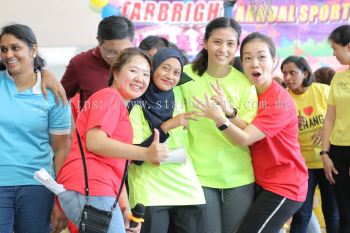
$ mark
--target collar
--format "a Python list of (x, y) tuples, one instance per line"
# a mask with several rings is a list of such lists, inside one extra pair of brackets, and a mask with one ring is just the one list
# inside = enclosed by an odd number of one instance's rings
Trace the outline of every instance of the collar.
[(42, 94), (41, 85), (41, 73), (39, 70), (37, 73), (36, 71), (37, 79), (37, 80), (35, 84), (32, 89), (34, 95), (35, 94)]
[(92, 49), (92, 55), (103, 62), (107, 69), (108, 67), (108, 70), (111, 66), (106, 62), (102, 56), (100, 51), (100, 47), (98, 46), (96, 46), (96, 47)]
[[(32, 89), (33, 94), (37, 94), (36, 95), (42, 94), (41, 85), (41, 80), (42, 80), (41, 76), (41, 72), (39, 70), (37, 73), (36, 71), (37, 79), (37, 80), (35, 84), (31, 89)], [(15, 82), (14, 80), (8, 72), (8, 70), (5, 71), (6, 75), (6, 79), (7, 77), (13, 84), (15, 87)]]
[(101, 55), (99, 46), (95, 46), (97, 47), (93, 48), (92, 53), (95, 57), (100, 58), (102, 58), (103, 59)]

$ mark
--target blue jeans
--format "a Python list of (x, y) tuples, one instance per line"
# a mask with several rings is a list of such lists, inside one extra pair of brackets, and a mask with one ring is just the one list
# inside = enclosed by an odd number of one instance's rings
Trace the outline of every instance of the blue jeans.
[(0, 233), (7, 233), (46, 233), (50, 233), (50, 220), (53, 203), (53, 195), (46, 187), (39, 185), (24, 185), (22, 186), (0, 186)]
[[(68, 218), (79, 227), (82, 211), (86, 202), (86, 196), (74, 191), (66, 191), (59, 194), (58, 198), (60, 205), (64, 212), (67, 218)], [(120, 209), (118, 205), (113, 212), (112, 218), (108, 232), (109, 233), (125, 233), (125, 228), (123, 216)], [(115, 201), (115, 197), (103, 196), (89, 196), (89, 204), (99, 209), (107, 211), (111, 209)]]
[(321, 195), (322, 205), (322, 209), (325, 220), (327, 233), (328, 232), (336, 233), (339, 232), (339, 219), (338, 210), (337, 206), (334, 192), (332, 187), (329, 182), (326, 178), (323, 169), (308, 169), (309, 176), (308, 181), (308, 190), (306, 200), (300, 209), (294, 214), (291, 226), (290, 233), (307, 233), (308, 225), (312, 214), (313, 200), (314, 195), (316, 186), (319, 185)]

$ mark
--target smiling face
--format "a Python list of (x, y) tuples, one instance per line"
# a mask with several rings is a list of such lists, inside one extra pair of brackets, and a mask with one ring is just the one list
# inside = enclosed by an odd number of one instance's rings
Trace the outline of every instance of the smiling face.
[(333, 54), (339, 62), (340, 64), (345, 65), (350, 65), (350, 43), (344, 46), (343, 46), (340, 44), (334, 43), (336, 42), (331, 42), (331, 46), (333, 50)]
[(139, 55), (134, 55), (130, 60), (130, 61), (123, 66), (120, 71), (116, 70), (113, 71), (114, 81), (112, 87), (116, 88), (122, 96), (124, 100), (128, 101), (140, 97), (145, 92), (149, 84), (150, 80), (150, 66), (147, 60), (143, 57)]
[(153, 75), (153, 81), (159, 90), (163, 91), (167, 91), (172, 89), (176, 86), (180, 79), (181, 73), (181, 65), (178, 59), (176, 58), (169, 58), (159, 65), (159, 66), (155, 71)]
[(303, 85), (303, 81), (308, 77), (308, 73), (307, 71), (303, 71), (298, 68), (294, 62), (289, 62), (285, 64), (284, 64), (282, 68), (283, 77), (285, 83), (289, 89), (296, 93), (303, 93), (305, 88)]
[(228, 28), (221, 28), (215, 29), (211, 32), (210, 36), (206, 42), (205, 40), (204, 47), (208, 53), (208, 65), (216, 66), (227, 66), (233, 59), (238, 47), (238, 33), (231, 28), (227, 27)]
[(34, 58), (37, 53), (37, 48), (34, 44), (32, 48), (29, 48), (27, 44), (21, 40), (17, 39), (14, 35), (10, 34), (5, 34), (1, 37), (0, 44), (0, 52), (1, 50), (0, 57), (3, 64), (4, 64), (10, 75), (15, 75), (30, 71), (31, 73), (34, 69)]
[(262, 92), (268, 88), (272, 81), (272, 74), (276, 59), (272, 57), (267, 43), (259, 39), (253, 39), (245, 44), (242, 50), (242, 63), (244, 70), (245, 74), (249, 79), (257, 88), (258, 92)]

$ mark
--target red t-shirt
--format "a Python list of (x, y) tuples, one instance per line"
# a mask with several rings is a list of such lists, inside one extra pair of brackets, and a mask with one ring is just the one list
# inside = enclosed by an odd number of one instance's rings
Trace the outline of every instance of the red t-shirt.
[(298, 128), (296, 110), (292, 99), (286, 90), (279, 85), (274, 80), (272, 84), (264, 93), (258, 96), (259, 106), (257, 115), (251, 123), (265, 133), (266, 137), (250, 146), (251, 153), (254, 171), (256, 179), (256, 183), (267, 190), (295, 201), (305, 201), (307, 191), (308, 179), (308, 174), (304, 159), (301, 155), (298, 140)]
[[(76, 123), (81, 139), (84, 150), (86, 160), (89, 186), (91, 196), (116, 196), (121, 183), (122, 178), (125, 165), (125, 159), (121, 159), (109, 157), (100, 156), (90, 152), (86, 148), (86, 136), (87, 131), (93, 128), (98, 127), (103, 131), (111, 138), (123, 142), (131, 144), (133, 136), (132, 131), (132, 127), (128, 117), (128, 112), (119, 93), (115, 90), (111, 88), (106, 88), (92, 95), (89, 99), (90, 107), (85, 106), (80, 113)], [(63, 184), (66, 189), (76, 191), (85, 194), (85, 189), (83, 165), (76, 134), (75, 132), (73, 135), (70, 153), (58, 175), (58, 183)]]

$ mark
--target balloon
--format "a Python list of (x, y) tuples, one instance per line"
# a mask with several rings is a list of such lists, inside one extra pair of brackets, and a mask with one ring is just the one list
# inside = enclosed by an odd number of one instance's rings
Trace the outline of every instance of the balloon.
[(90, 3), (94, 6), (98, 8), (101, 8), (107, 5), (108, 4), (108, 0), (90, 0)]
[(100, 13), (102, 10), (102, 8), (99, 8), (95, 6), (91, 3), (91, 2), (90, 0), (89, 7), (92, 11), (96, 13)]
[(101, 15), (102, 13), (102, 18), (104, 18), (114, 15), (118, 16), (121, 15), (121, 12), (119, 8), (116, 8), (109, 4), (107, 4), (102, 10)]

